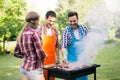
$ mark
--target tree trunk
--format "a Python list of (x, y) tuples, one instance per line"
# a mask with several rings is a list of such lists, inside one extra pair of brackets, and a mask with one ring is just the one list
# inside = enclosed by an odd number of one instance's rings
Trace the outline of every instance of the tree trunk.
[(5, 44), (6, 36), (4, 34), (3, 43), (3, 49), (4, 55), (6, 53), (5, 48)]

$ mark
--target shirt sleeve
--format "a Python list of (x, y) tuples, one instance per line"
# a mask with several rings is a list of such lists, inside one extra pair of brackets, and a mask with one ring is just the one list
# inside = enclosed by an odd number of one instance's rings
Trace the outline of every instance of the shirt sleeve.
[(18, 43), (16, 43), (15, 50), (14, 49), (14, 54), (18, 53), (20, 50)]
[(67, 29), (65, 29), (62, 34), (62, 47), (65, 48), (67, 47), (68, 38), (67, 35), (67, 31), (68, 33)]
[(24, 56), (24, 55), (21, 50), (19, 45), (17, 41), (14, 51), (14, 56), (18, 58), (23, 58)]
[(42, 60), (46, 57), (46, 56), (43, 50), (42, 51), (41, 42), (41, 37), (36, 33), (33, 34), (33, 40), (35, 41), (33, 41), (36, 51), (38, 57)]
[(56, 37), (56, 42), (55, 47), (58, 48), (59, 47), (58, 36), (58, 31), (59, 30), (55, 29)]
[(82, 25), (83, 31), (84, 36), (86, 36), (88, 32), (88, 29), (86, 25)]

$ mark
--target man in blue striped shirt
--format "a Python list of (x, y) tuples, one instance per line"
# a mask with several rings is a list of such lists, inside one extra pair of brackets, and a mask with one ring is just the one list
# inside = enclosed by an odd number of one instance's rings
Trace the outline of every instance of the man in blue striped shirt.
[[(80, 42), (79, 43), (83, 40), (82, 39), (87, 35), (88, 30), (86, 26), (81, 24), (78, 24), (79, 20), (78, 15), (78, 13), (74, 11), (72, 11), (68, 13), (68, 18), (69, 24), (63, 32), (62, 35), (62, 50), (63, 58), (63, 62), (67, 62), (65, 63), (70, 62), (77, 62), (78, 60), (78, 54), (80, 57), (80, 54), (82, 50), (82, 45), (76, 43)], [(83, 76), (85, 77), (78, 78), (75, 80), (88, 80), (88, 77), (87, 76)]]

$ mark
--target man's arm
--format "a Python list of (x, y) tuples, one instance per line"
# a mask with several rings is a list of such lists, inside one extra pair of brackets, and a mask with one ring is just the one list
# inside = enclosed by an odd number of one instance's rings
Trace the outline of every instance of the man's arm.
[(62, 60), (64, 63), (68, 63), (67, 58), (67, 49), (66, 49), (68, 45), (68, 29), (67, 28), (63, 31), (62, 36), (62, 41), (61, 50), (62, 56)]
[(56, 58), (56, 63), (60, 63), (60, 57), (59, 52), (59, 48), (58, 35), (58, 31), (55, 27), (54, 31), (55, 29), (56, 39), (56, 43), (55, 47), (57, 48), (55, 48), (56, 56), (55, 55)]
[(67, 52), (66, 48), (61, 48), (62, 56), (62, 60), (64, 63), (68, 63), (67, 58)]
[(59, 48), (56, 48), (56, 63), (60, 63), (60, 57), (59, 52)]

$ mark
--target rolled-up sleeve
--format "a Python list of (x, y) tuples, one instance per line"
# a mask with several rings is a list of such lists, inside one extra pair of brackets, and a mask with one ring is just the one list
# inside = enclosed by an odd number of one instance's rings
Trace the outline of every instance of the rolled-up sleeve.
[(59, 30), (55, 29), (56, 37), (56, 42), (55, 47), (58, 48), (59, 47), (58, 36), (58, 31)]
[(88, 32), (88, 29), (86, 25), (82, 25), (83, 31), (84, 36), (86, 36)]
[(67, 39), (68, 41), (67, 34), (67, 29), (65, 29), (62, 34), (62, 47), (65, 48), (67, 47), (67, 41), (68, 43)]

